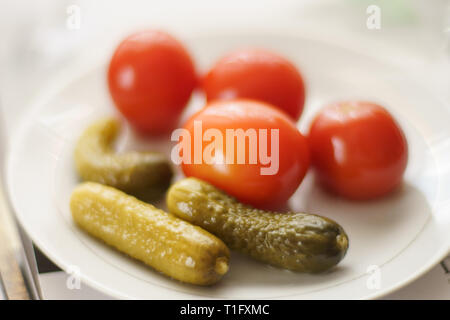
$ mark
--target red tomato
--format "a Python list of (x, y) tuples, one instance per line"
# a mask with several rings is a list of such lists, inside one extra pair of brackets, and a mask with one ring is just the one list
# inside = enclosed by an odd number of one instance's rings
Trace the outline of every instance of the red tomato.
[(146, 133), (160, 133), (169, 132), (177, 123), (180, 115), (188, 101), (197, 82), (194, 65), (188, 53), (181, 43), (166, 33), (153, 30), (147, 30), (132, 35), (125, 39), (117, 48), (110, 62), (108, 73), (108, 84), (111, 95), (118, 109), (137, 130)]
[(237, 51), (226, 56), (217, 62), (215, 66), (207, 73), (203, 80), (203, 87), (209, 102), (215, 99), (223, 99), (246, 98), (263, 101), (273, 105), (284, 111), (295, 120), (298, 120), (302, 112), (305, 99), (305, 94), (304, 83), (301, 75), (294, 65), (284, 58), (268, 51), (257, 49), (249, 49)]
[(368, 102), (340, 102), (329, 106), (322, 110), (315, 119), (310, 129), (309, 138), (312, 162), (316, 169), (320, 182), (330, 190), (338, 194), (351, 199), (369, 199), (381, 196), (391, 191), (400, 183), (407, 164), (407, 142), (401, 129), (389, 113), (381, 106)]
[[(215, 101), (197, 113), (188, 120), (184, 127), (190, 135), (192, 149), (187, 152), (192, 163), (182, 162), (183, 173), (187, 176), (193, 176), (209, 182), (245, 203), (261, 208), (276, 208), (285, 203), (298, 187), (304, 177), (309, 165), (309, 152), (306, 139), (297, 129), (294, 122), (285, 114), (272, 106), (261, 102), (249, 100), (231, 100), (227, 101)], [(216, 135), (208, 141), (196, 142), (195, 133), (201, 123), (203, 138), (211, 132)], [(213, 141), (220, 141), (212, 154), (212, 161), (207, 163), (208, 147)], [(201, 163), (194, 164), (195, 152), (195, 144), (201, 151)], [(241, 134), (239, 138), (228, 138), (226, 133), (231, 134)], [(248, 133), (247, 138), (241, 133)], [(238, 141), (245, 141), (240, 145)], [(182, 156), (186, 155), (183, 149)]]

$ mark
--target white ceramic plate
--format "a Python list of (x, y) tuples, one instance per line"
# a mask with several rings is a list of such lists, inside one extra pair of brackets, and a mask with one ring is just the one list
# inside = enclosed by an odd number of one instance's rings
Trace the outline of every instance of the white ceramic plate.
[[(406, 74), (381, 61), (338, 47), (300, 37), (274, 36), (214, 35), (185, 39), (202, 69), (206, 68), (223, 53), (237, 47), (259, 46), (272, 49), (286, 55), (301, 68), (307, 84), (306, 110), (298, 126), (305, 132), (312, 117), (323, 104), (340, 99), (361, 98), (378, 102), (390, 109), (405, 130), (409, 144), (410, 156), (403, 188), (394, 194), (378, 201), (362, 203), (349, 202), (329, 195), (316, 186), (312, 172), (308, 175), (290, 202), (291, 209), (317, 213), (334, 219), (344, 227), (350, 237), (350, 247), (347, 255), (337, 268), (320, 275), (297, 274), (273, 268), (236, 254), (232, 254), (231, 269), (221, 282), (211, 287), (199, 287), (176, 282), (108, 247), (77, 229), (71, 218), (68, 204), (71, 191), (78, 181), (71, 158), (74, 144), (81, 131), (93, 120), (102, 115), (114, 113), (105, 82), (105, 61), (109, 60), (110, 51), (104, 51), (102, 60), (87, 64), (73, 72), (65, 71), (64, 78), (51, 83), (23, 122), (10, 151), (7, 165), (8, 191), (17, 216), (34, 241), (54, 262), (67, 271), (79, 271), (83, 281), (114, 297), (152, 299), (191, 298), (228, 298), (245, 299), (268, 298), (320, 299), (339, 298), (375, 298), (399, 288), (421, 275), (446, 255), (449, 247), (450, 223), (450, 115), (448, 107)], [(139, 141), (126, 129), (118, 148), (149, 148), (169, 152), (171, 145), (167, 140), (148, 142)], [(203, 106), (203, 97), (197, 94), (192, 100), (186, 115)]]

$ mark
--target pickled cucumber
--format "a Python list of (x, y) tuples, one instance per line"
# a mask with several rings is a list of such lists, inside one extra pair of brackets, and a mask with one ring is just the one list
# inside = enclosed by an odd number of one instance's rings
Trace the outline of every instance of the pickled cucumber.
[(348, 238), (342, 227), (330, 219), (316, 215), (301, 213), (279, 213), (259, 210), (240, 203), (208, 183), (194, 178), (186, 178), (171, 186), (167, 195), (167, 205), (170, 212), (187, 221), (206, 229), (220, 238), (232, 249), (245, 253), (254, 258), (272, 265), (294, 271), (314, 273), (324, 271), (336, 265), (345, 255), (348, 248)]
[(208, 285), (216, 283), (228, 270), (229, 250), (221, 240), (199, 227), (191, 224), (111, 187), (91, 182), (87, 182), (78, 186), (72, 193), (70, 205), (73, 218), (78, 225), (89, 233), (121, 251), (141, 261), (159, 271), (173, 278), (184, 282), (201, 285)]
[(153, 200), (162, 194), (169, 187), (172, 176), (172, 170), (164, 155), (154, 152), (137, 152), (115, 153), (113, 149), (114, 142), (120, 130), (120, 122), (113, 118), (105, 118), (93, 124), (87, 128), (78, 141), (75, 150), (75, 162), (77, 170), (83, 180), (88, 181), (96, 182), (111, 186), (133, 195), (143, 200)]

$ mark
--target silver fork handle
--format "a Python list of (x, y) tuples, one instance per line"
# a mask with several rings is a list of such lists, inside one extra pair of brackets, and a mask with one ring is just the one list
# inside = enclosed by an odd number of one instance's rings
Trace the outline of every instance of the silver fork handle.
[(4, 156), (7, 149), (7, 145), (6, 133), (4, 127), (5, 122), (3, 118), (2, 110), (0, 105), (0, 207), (0, 219), (2, 223), (0, 227), (0, 237), (2, 240), (0, 248), (0, 299), (42, 299), (42, 294), (39, 283), (37, 266), (31, 241), (18, 224), (12, 212), (8, 197), (4, 188), (2, 188), (4, 179)]

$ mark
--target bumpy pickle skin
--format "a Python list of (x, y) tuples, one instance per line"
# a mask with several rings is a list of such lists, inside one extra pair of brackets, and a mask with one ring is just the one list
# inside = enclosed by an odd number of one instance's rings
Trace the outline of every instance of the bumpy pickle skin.
[(299, 272), (316, 273), (326, 271), (340, 262), (345, 255), (349, 244), (348, 238), (342, 227), (330, 219), (316, 215), (301, 213), (279, 213), (260, 210), (240, 203), (236, 200), (208, 183), (194, 178), (187, 178), (179, 181), (170, 187), (167, 196), (167, 205), (170, 212), (185, 220), (201, 227), (214, 234), (221, 239), (233, 250), (239, 251), (256, 259), (277, 267)]
[(228, 270), (229, 250), (221, 240), (199, 227), (195, 226), (149, 204), (145, 203), (114, 188), (91, 182), (86, 182), (76, 187), (71, 196), (70, 206), (73, 218), (77, 225), (95, 237), (136, 259), (173, 278), (184, 282), (199, 285), (211, 285), (219, 281)]
[(75, 150), (75, 162), (76, 168), (81, 178), (85, 181), (92, 181), (111, 186), (135, 196), (142, 200), (147, 201), (155, 199), (168, 189), (172, 176), (172, 170), (170, 165), (166, 158), (162, 154), (155, 152), (137, 152), (115, 153), (113, 149), (113, 144), (120, 131), (120, 122), (114, 118), (104, 118), (94, 123), (85, 130), (78, 141)]

